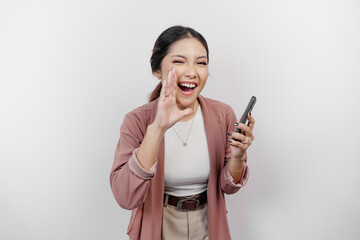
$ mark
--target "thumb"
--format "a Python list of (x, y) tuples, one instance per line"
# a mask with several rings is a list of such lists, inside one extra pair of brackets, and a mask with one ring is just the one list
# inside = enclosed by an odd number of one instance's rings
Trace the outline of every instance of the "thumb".
[(180, 114), (182, 118), (191, 114), (195, 111), (194, 110), (190, 108), (186, 108), (188, 109), (180, 110), (179, 109), (180, 113)]

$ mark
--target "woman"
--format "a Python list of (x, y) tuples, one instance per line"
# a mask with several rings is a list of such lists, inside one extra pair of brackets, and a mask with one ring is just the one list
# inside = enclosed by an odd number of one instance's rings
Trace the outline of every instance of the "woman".
[[(254, 139), (252, 131), (255, 121), (249, 114), (249, 125), (238, 123), (233, 110), (229, 105), (199, 95), (207, 82), (208, 74), (209, 51), (206, 41), (201, 34), (190, 28), (179, 26), (175, 26), (167, 29), (160, 35), (155, 43), (151, 60), (152, 73), (161, 81), (150, 97), (150, 102), (132, 111), (125, 116), (121, 129), (110, 179), (112, 191), (119, 205), (132, 211), (128, 232), (130, 239), (231, 239), (227, 221), (224, 194), (232, 194), (238, 191), (246, 182), (248, 178), (246, 151)], [(240, 128), (244, 134), (234, 133), (235, 127)]]

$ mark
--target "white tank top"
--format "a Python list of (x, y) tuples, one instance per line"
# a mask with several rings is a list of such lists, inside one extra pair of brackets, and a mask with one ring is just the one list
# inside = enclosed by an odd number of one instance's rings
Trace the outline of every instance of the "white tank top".
[(185, 141), (188, 134), (187, 146), (183, 146), (183, 143), (172, 128), (168, 129), (165, 134), (165, 152), (164, 169), (165, 189), (165, 193), (176, 196), (186, 196), (198, 194), (206, 190), (210, 171), (210, 165), (207, 141), (201, 108), (199, 107), (194, 119), (194, 121), (189, 135), (192, 119), (185, 122), (178, 122), (173, 126), (183, 141)]

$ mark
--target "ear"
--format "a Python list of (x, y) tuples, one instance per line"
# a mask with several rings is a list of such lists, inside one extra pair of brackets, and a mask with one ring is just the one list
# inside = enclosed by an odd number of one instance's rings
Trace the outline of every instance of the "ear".
[(153, 75), (159, 79), (160, 81), (161, 79), (161, 74), (160, 70), (156, 70), (158, 71), (153, 72)]

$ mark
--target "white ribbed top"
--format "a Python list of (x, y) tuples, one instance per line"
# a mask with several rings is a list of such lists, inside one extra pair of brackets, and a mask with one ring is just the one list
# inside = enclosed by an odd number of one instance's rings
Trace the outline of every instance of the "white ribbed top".
[[(165, 193), (176, 196), (187, 196), (197, 194), (206, 190), (210, 171), (210, 166), (208, 148), (202, 112), (199, 105), (187, 142), (187, 146), (183, 147), (183, 143), (172, 128), (168, 129), (165, 134), (165, 160), (164, 165), (165, 169), (164, 173), (165, 181)], [(193, 119), (185, 122), (178, 122), (173, 126), (184, 142), (188, 134)]]

